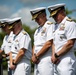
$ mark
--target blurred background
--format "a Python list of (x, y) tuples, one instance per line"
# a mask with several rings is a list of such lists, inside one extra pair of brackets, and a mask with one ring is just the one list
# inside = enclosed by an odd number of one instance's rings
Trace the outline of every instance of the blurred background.
[[(32, 46), (33, 44), (33, 36), (34, 32), (38, 25), (36, 25), (38, 24), (34, 22), (36, 21), (32, 21), (31, 18), (30, 10), (35, 9), (33, 8), (44, 7), (48, 8), (47, 7), (55, 4), (64, 3), (66, 4), (66, 12), (68, 16), (68, 17), (72, 18), (76, 23), (76, 0), (0, 0), (0, 19), (6, 18), (21, 17), (22, 17), (23, 28), (28, 32), (32, 40)], [(5, 35), (5, 33), (1, 31), (1, 28), (0, 31), (0, 47), (3, 41), (3, 39)], [(5, 62), (2, 63), (4, 71), (4, 75), (8, 75), (6, 73), (7, 66), (7, 63)], [(49, 18), (49, 14), (50, 15), (47, 9), (46, 9), (47, 17), (50, 21), (54, 22), (55, 21), (51, 18)], [(32, 73), (33, 71), (33, 63), (32, 65)]]
[[(37, 26), (35, 22), (34, 24), (34, 21), (31, 20), (30, 10), (35, 8), (42, 7), (47, 7), (54, 4), (61, 3), (65, 3), (66, 5), (67, 10), (71, 12), (69, 15), (71, 17), (75, 19), (76, 19), (76, 0), (0, 0), (0, 19), (3, 18), (11, 17), (15, 17), (19, 16), (23, 18), (22, 19), (23, 24), (25, 24), (31, 27), (32, 28), (36, 27)], [(47, 15), (48, 19), (49, 17), (49, 13), (46, 9)], [(52, 22), (52, 19), (51, 20)]]

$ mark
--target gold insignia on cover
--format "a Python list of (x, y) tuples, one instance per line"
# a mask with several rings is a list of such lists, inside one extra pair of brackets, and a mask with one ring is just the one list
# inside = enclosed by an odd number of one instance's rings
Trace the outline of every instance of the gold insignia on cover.
[(12, 29), (13, 27), (13, 25), (9, 26), (9, 29)]

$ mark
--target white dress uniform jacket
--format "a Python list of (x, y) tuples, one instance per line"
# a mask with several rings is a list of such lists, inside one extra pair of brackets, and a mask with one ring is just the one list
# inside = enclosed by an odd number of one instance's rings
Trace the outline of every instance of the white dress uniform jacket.
[[(35, 48), (34, 53), (38, 53), (47, 41), (54, 39), (53, 38), (53, 24), (51, 22), (47, 21), (46, 22), (42, 27), (37, 27), (39, 28), (35, 31), (34, 38), (34, 44)], [(51, 46), (50, 48), (40, 59), (40, 61), (38, 65), (36, 64), (35, 66), (34, 75), (53, 75), (53, 65), (51, 61)]]
[[(10, 51), (10, 47), (12, 43), (13, 39), (13, 35), (14, 36), (12, 31), (9, 35), (5, 35), (4, 40), (3, 38), (3, 43), (1, 47), (1, 50), (4, 50), (5, 54), (9, 53)], [(9, 47), (9, 48), (8, 49), (8, 47)]]
[[(3, 40), (3, 43), (1, 47), (1, 50), (4, 50), (5, 54), (6, 54), (10, 53), (12, 44), (13, 39), (14, 35), (12, 31), (11, 30), (10, 34), (5, 36)], [(10, 62), (8, 60), (8, 70), (9, 72), (9, 68), (10, 64), (9, 66)], [(9, 57), (6, 58), (9, 59)]]
[[(76, 23), (68, 19), (70, 18), (66, 17), (65, 17), (63, 21), (59, 24), (58, 28), (55, 30), (54, 35), (54, 40), (55, 48), (55, 52), (57, 52), (62, 49), (63, 45), (67, 43), (68, 40), (76, 38), (76, 28), (75, 27)], [(75, 63), (75, 59), (74, 50), (74, 46), (71, 50), (70, 48), (70, 51), (60, 58), (60, 62), (57, 66), (56, 64), (55, 72), (56, 70), (55, 75), (76, 75), (74, 74), (75, 72), (75, 65), (74, 67)]]
[(31, 41), (30, 37), (27, 32), (26, 33), (23, 29), (18, 35), (14, 37), (12, 48), (11, 50), (13, 59), (15, 59), (18, 53), (21, 48), (25, 48), (26, 49), (25, 54), (19, 63), (18, 63), (14, 72), (14, 75), (30, 75), (31, 69), (31, 65), (30, 61), (32, 54)]

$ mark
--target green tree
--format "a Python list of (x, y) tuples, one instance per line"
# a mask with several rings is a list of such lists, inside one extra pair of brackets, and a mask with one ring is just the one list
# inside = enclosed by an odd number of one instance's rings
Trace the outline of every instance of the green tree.
[[(76, 8), (75, 10), (68, 10), (68, 8), (66, 8), (66, 14), (69, 15), (73, 13), (74, 12), (76, 12)], [(69, 16), (72, 20), (76, 22), (76, 19), (73, 18)]]
[(69, 11), (67, 7), (66, 10), (66, 15), (72, 14), (72, 11), (70, 9)]
[(2, 45), (4, 36), (5, 36), (5, 33), (1, 32), (0, 33), (0, 47)]

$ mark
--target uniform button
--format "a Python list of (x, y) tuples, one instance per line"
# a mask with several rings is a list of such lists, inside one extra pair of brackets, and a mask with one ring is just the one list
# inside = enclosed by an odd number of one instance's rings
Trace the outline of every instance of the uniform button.
[(14, 48), (17, 49), (17, 47)]

